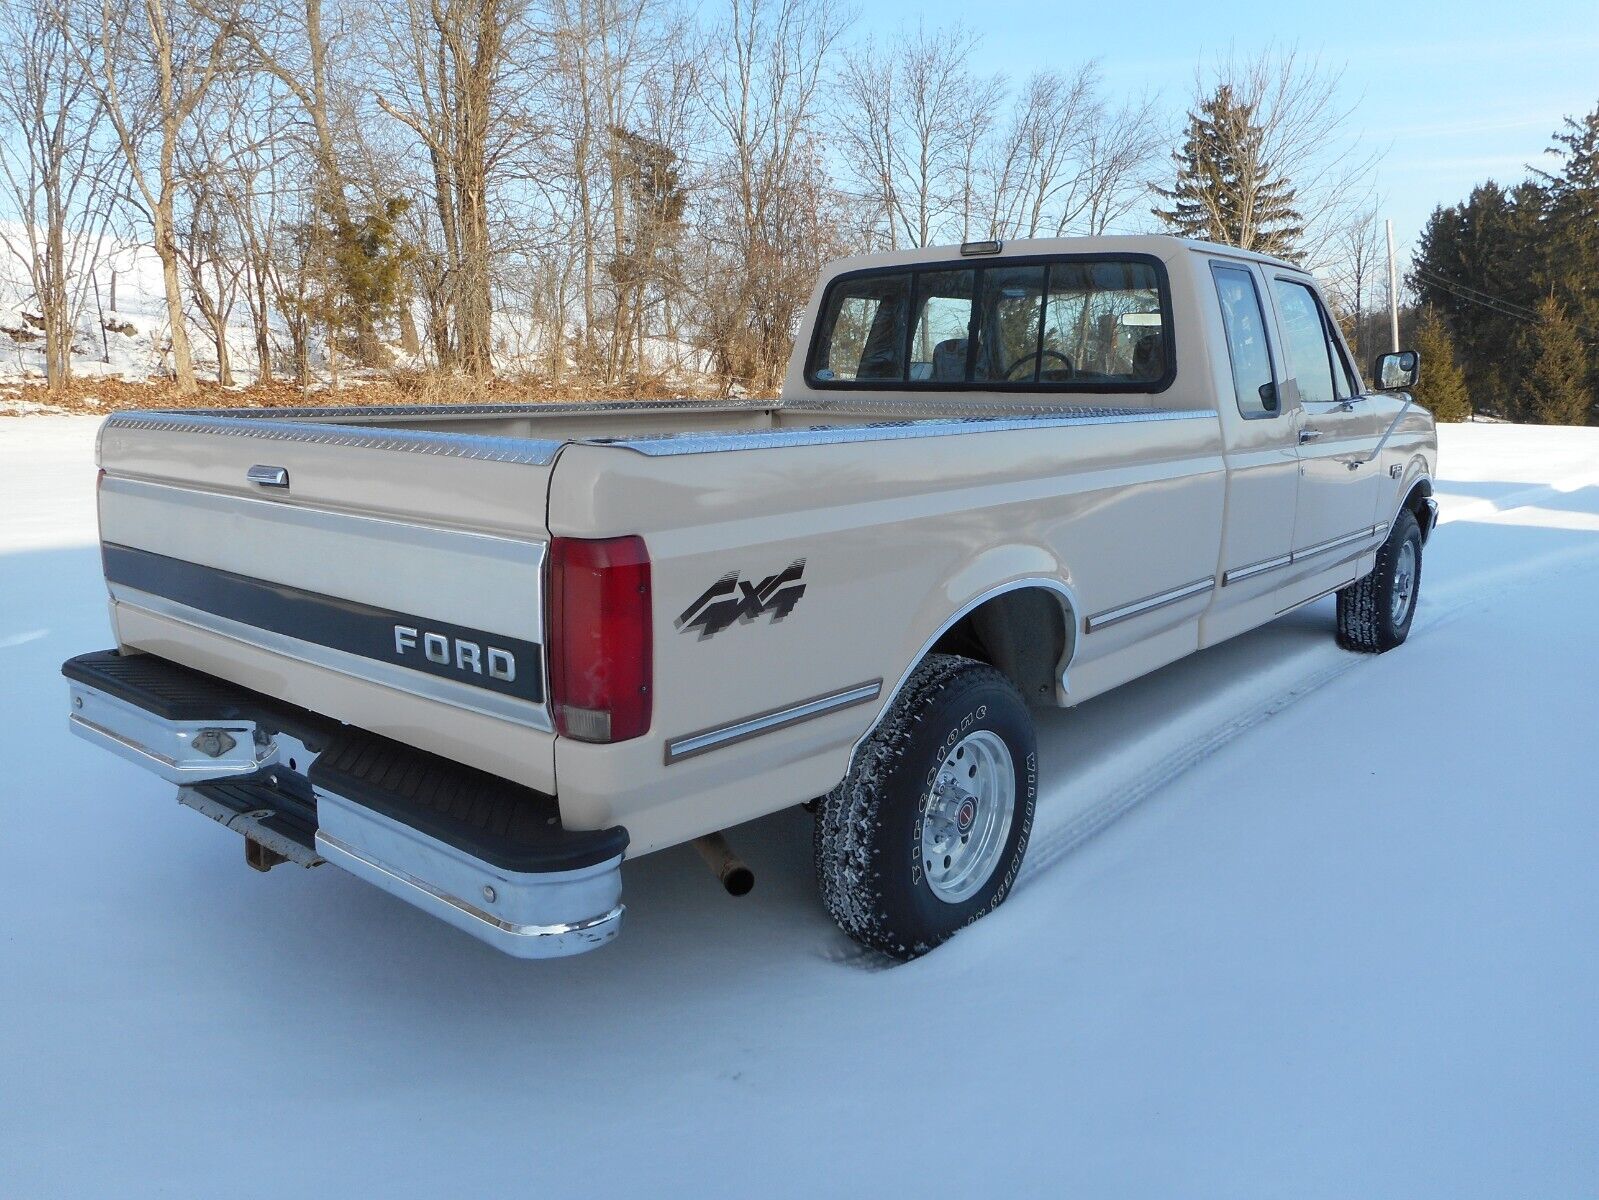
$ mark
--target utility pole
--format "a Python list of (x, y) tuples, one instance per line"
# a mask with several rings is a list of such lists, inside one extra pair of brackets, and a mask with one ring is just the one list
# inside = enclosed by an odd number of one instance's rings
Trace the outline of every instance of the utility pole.
[(1397, 284), (1393, 228), (1391, 219), (1385, 219), (1386, 234), (1391, 336), (1391, 350), (1396, 353), (1400, 350), (1398, 313)]

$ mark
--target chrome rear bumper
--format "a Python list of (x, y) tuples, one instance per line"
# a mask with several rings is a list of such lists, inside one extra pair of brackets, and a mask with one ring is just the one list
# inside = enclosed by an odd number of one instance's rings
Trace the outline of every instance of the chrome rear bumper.
[(216, 718), (211, 720), (168, 720), (81, 682), (71, 681), (69, 727), (74, 734), (181, 786), (257, 773), (274, 760), (275, 749), (253, 720)]
[(180, 786), (183, 802), (270, 849), (278, 858), (311, 866), (323, 859), (517, 958), (548, 958), (586, 952), (616, 937), (622, 921), (621, 880), (625, 830), (578, 832), (563, 830), (553, 798), (314, 715), (151, 656), (100, 654), (73, 659), (62, 668), (69, 680), (71, 732)]
[(598, 947), (618, 935), (622, 919), (620, 857), (575, 870), (528, 873), (503, 870), (373, 811), (319, 788), (316, 792), (319, 827), (315, 838), (318, 851), (326, 860), (405, 901), (517, 958), (539, 958), (572, 955)]

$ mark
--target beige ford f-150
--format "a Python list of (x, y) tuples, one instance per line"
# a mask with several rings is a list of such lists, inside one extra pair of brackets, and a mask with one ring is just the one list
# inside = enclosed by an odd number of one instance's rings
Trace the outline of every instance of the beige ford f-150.
[(177, 784), (183, 802), (243, 833), (251, 865), (333, 863), (516, 956), (585, 951), (619, 931), (624, 859), (695, 839), (734, 888), (749, 884), (718, 831), (794, 804), (814, 808), (816, 869), (826, 908), (861, 943), (901, 958), (924, 952), (1003, 901), (1024, 858), (1038, 784), (1030, 706), (1070, 706), (1336, 591), (1338, 639), (1351, 650), (1384, 651), (1404, 641), (1415, 612), (1423, 549), (1433, 526), (1434, 421), (1405, 394), (1420, 364), (1412, 352), (1384, 356), (1364, 383), (1313, 279), (1286, 261), (1168, 237), (982, 243), (890, 253), (838, 263), (818, 282), (780, 399), (768, 402), (188, 411), (116, 414), (100, 433), (99, 520), (115, 648), (68, 661), (72, 730)]

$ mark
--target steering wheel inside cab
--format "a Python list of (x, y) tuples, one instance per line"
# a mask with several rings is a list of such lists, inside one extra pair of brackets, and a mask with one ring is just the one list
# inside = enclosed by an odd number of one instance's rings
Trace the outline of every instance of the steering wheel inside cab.
[[(1052, 349), (1045, 348), (1024, 355), (1013, 362), (1002, 371), (1002, 378), (1006, 381), (1016, 381), (1015, 377), (1019, 368), (1037, 362), (1040, 368), (1038, 374), (1039, 382), (1062, 382), (1072, 379), (1075, 373), (1072, 361), (1065, 355)], [(1059, 361), (1059, 366), (1048, 366), (1043, 362), (1048, 357)]]

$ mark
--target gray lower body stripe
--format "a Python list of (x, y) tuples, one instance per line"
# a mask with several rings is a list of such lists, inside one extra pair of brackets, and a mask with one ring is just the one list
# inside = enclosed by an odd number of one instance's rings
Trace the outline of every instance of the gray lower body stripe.
[(1172, 604), (1209, 592), (1215, 588), (1215, 577), (1207, 577), (1201, 580), (1090, 616), (1085, 623), (1086, 632), (1093, 632)]
[(545, 731), (553, 729), (545, 706), (513, 696), (502, 696), (486, 690), (257, 627), (114, 582), (108, 588), (114, 601), (279, 655), (430, 700)]
[(796, 704), (758, 714), (730, 724), (698, 732), (667, 742), (665, 749), (665, 763), (671, 764), (699, 754), (849, 707), (876, 699), (882, 692), (882, 680), (878, 679), (814, 698)]

